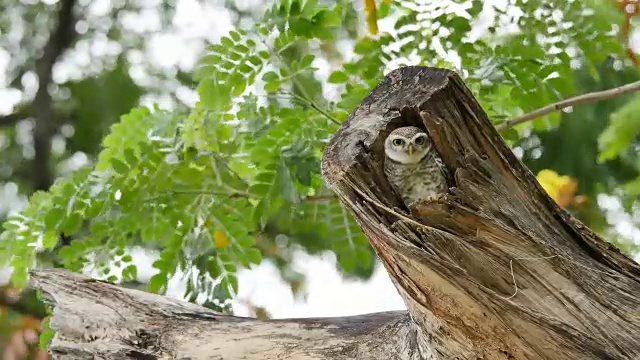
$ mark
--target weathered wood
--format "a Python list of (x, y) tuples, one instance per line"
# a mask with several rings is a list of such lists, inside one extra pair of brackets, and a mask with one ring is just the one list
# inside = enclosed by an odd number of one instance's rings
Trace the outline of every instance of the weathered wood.
[(339, 318), (318, 318), (259, 321), (254, 319), (224, 315), (187, 302), (131, 289), (122, 288), (105, 282), (95, 281), (81, 275), (62, 270), (35, 270), (31, 275), (31, 286), (41, 289), (46, 302), (54, 309), (50, 326), (57, 331), (50, 348), (53, 358), (69, 360), (82, 359), (140, 359), (144, 360), (163, 359), (205, 359), (220, 360), (243, 359), (252, 360), (275, 359), (307, 360), (316, 359), (366, 359), (379, 360), (398, 359), (415, 360), (422, 359), (416, 345), (417, 335), (408, 314), (403, 311), (372, 314)]
[[(640, 266), (599, 237), (551, 200), (528, 169), (513, 155), (461, 79), (453, 71), (423, 67), (407, 67), (392, 71), (352, 113), (325, 149), (322, 164), (324, 177), (345, 205), (350, 208), (399, 290), (423, 338), (441, 359), (640, 359)], [(394, 128), (407, 125), (426, 127), (446, 165), (455, 176), (456, 185), (447, 198), (437, 203), (421, 203), (410, 210), (410, 216), (392, 208), (400, 206), (383, 175), (383, 144), (385, 138)]]

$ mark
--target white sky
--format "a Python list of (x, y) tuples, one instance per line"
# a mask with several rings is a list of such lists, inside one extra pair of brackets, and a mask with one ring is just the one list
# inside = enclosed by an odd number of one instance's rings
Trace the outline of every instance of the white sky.
[[(306, 275), (306, 299), (296, 300), (271, 263), (266, 262), (251, 270), (240, 270), (239, 275), (240, 294), (234, 303), (234, 309), (237, 315), (249, 315), (243, 302), (248, 301), (254, 305), (265, 307), (275, 318), (349, 315), (373, 312), (404, 309), (404, 304), (382, 266), (379, 266), (369, 282), (345, 281), (336, 270), (335, 257), (330, 253), (320, 257), (313, 257), (300, 252), (294, 260), (294, 268)], [(177, 0), (177, 13), (172, 22), (177, 28), (169, 32), (161, 29), (159, 19), (153, 10), (158, 2), (154, 0), (146, 0), (149, 9), (140, 17), (125, 18), (125, 27), (134, 32), (149, 30), (158, 32), (149, 37), (147, 44), (148, 48), (131, 54), (132, 63), (148, 60), (158, 68), (170, 69), (176, 65), (184, 69), (190, 69), (197, 59), (202, 37), (213, 42), (233, 28), (228, 10), (211, 2), (200, 2), (196, 0)], [(89, 59), (85, 52), (56, 67), (54, 77), (58, 82), (73, 76), (78, 64), (86, 63)], [(9, 204), (15, 209), (24, 205), (24, 198), (19, 197), (15, 184), (9, 183), (0, 188), (0, 211)], [(156, 270), (151, 267), (152, 258), (143, 252), (134, 250), (134, 261), (138, 266), (138, 273), (141, 280), (150, 278)], [(14, 105), (20, 101), (20, 94), (0, 88), (0, 114), (11, 112)], [(640, 244), (640, 231), (626, 219), (616, 226), (617, 230), (636, 239)], [(92, 17), (103, 16), (108, 9), (110, 0), (96, 0), (91, 3)], [(95, 53), (108, 53), (119, 50), (106, 43), (95, 43), (86, 45), (86, 50)], [(614, 213), (620, 214), (621, 205), (614, 197), (598, 198), (600, 204)], [(179, 297), (183, 294), (184, 284), (177, 279), (170, 282), (169, 295)], [(134, 79), (141, 82), (145, 80), (144, 66), (133, 66), (131, 73)], [(197, 99), (192, 89), (182, 89), (183, 97), (192, 103)], [(9, 54), (0, 50), (0, 75), (6, 65)], [(263, 1), (257, 0), (239, 1), (239, 7), (250, 8)], [(318, 72), (319, 77), (327, 77), (330, 71), (325, 68)], [(383, 20), (380, 25), (381, 30), (388, 28), (390, 24)], [(147, 99), (144, 103), (151, 104), (155, 99)], [(477, 26), (480, 30), (485, 27), (482, 22)], [(0, 136), (0, 152), (4, 140)], [(29, 129), (24, 130), (26, 137)], [(498, 0), (491, 3), (505, 2)]]

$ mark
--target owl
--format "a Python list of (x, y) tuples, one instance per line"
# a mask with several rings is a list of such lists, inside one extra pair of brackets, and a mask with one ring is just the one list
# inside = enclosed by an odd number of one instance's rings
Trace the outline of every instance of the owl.
[(385, 142), (385, 152), (384, 171), (387, 178), (394, 191), (401, 197), (407, 207), (418, 200), (429, 200), (437, 198), (448, 191), (448, 172), (435, 148), (433, 148), (431, 140), (426, 132), (417, 127), (409, 126), (396, 129), (390, 133)]

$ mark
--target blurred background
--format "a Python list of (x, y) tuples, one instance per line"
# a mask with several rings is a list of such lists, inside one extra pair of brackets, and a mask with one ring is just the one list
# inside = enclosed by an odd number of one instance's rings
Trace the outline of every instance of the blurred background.
[[(221, 311), (262, 318), (336, 316), (401, 309), (405, 306), (351, 218), (333, 201), (319, 179), (319, 159), (323, 145), (348, 113), (388, 71), (402, 65), (432, 65), (458, 70), (496, 124), (567, 97), (612, 88), (640, 80), (635, 54), (640, 43), (632, 22), (639, 9), (633, 2), (605, 1), (496, 0), (492, 1), (366, 1), (158, 0), (3, 0), (0, 13), (0, 223), (28, 209), (30, 195), (82, 170), (94, 167), (107, 142), (103, 140), (122, 116), (143, 105), (185, 118), (196, 110), (208, 75), (196, 74), (206, 65), (227, 72), (214, 45), (234, 29), (243, 29), (266, 42), (291, 27), (293, 40), (265, 64), (257, 79), (233, 96), (241, 100), (236, 113), (248, 112), (256, 123), (278, 124), (280, 117), (260, 110), (258, 97), (273, 93), (267, 71), (279, 73), (278, 90), (289, 98), (269, 98), (269, 106), (313, 111), (326, 121), (301, 143), (313, 142), (307, 147), (289, 143), (283, 152), (292, 152), (285, 162), (301, 201), (271, 201), (274, 209), (250, 236), (255, 239), (263, 262), (237, 270), (237, 293), (229, 303), (209, 302), (230, 296), (199, 292), (189, 270), (201, 266), (194, 260), (169, 271), (164, 285), (150, 290), (197, 302)], [(640, 96), (630, 94), (544, 116), (501, 132), (515, 153), (534, 173), (552, 197), (603, 237), (637, 260), (640, 241), (638, 197), (640, 190)], [(0, 359), (47, 358), (36, 346), (47, 311), (32, 292), (20, 292), (13, 282), (14, 267), (6, 265), (0, 271)], [(127, 243), (119, 259), (134, 267), (109, 259), (106, 266), (111, 273), (85, 265), (77, 267), (57, 258), (79, 238), (61, 231), (50, 249), (39, 250), (31, 267), (64, 267), (144, 290), (160, 270), (157, 264), (165, 245), (134, 242)], [(321, 223), (309, 221), (302, 230), (283, 224), (279, 217), (291, 209), (302, 209), (307, 204), (322, 204), (328, 213), (339, 213), (336, 219)], [(213, 231), (209, 245), (216, 251), (224, 247), (229, 236)], [(252, 46), (244, 32), (226, 39)], [(306, 118), (293, 116), (289, 126), (303, 128)], [(289, 76), (281, 76), (295, 61), (300, 70)], [(238, 159), (259, 168), (260, 161)], [(318, 18), (316, 9), (331, 9)], [(11, 246), (0, 247), (9, 258)], [(10, 244), (11, 233), (0, 239)], [(240, 124), (249, 117), (236, 116)]]

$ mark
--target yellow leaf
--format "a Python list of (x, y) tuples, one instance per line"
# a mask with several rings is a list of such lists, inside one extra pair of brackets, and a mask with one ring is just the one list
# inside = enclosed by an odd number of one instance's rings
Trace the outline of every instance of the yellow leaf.
[(375, 0), (364, 0), (366, 19), (370, 33), (374, 35), (378, 34), (377, 17), (377, 11), (376, 7)]
[(214, 244), (216, 248), (221, 250), (227, 247), (229, 243), (228, 239), (222, 231), (219, 230), (215, 230), (213, 238)]
[(545, 169), (540, 171), (536, 177), (540, 184), (553, 200), (557, 202), (559, 206), (564, 208), (569, 205), (583, 203), (586, 199), (582, 196), (579, 200), (576, 196), (578, 185), (576, 180), (568, 176), (564, 175), (562, 176), (552, 170)]

